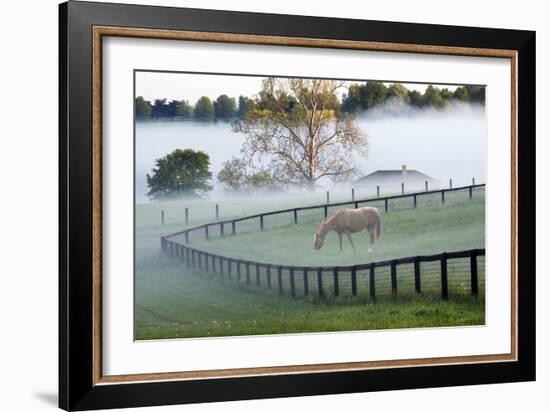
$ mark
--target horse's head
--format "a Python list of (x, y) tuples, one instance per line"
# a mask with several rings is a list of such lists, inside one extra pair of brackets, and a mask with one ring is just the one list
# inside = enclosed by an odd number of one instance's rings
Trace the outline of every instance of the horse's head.
[(318, 232), (314, 235), (313, 242), (313, 246), (315, 250), (318, 250), (322, 248), (324, 240), (323, 237), (320, 236)]

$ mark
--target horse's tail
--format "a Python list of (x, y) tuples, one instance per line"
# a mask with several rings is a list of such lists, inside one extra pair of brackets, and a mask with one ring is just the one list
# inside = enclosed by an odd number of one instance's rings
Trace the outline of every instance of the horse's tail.
[(380, 238), (381, 232), (381, 220), (379, 214), (378, 216), (376, 228), (376, 239), (378, 240)]

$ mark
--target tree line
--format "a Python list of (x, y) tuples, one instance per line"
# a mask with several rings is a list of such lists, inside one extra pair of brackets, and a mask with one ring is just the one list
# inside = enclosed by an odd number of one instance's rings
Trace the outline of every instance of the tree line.
[[(225, 110), (225, 103), (232, 100), (224, 94), (213, 102), (200, 97), (194, 108), (186, 110), (187, 115), (197, 118), (208, 101), (212, 104), (209, 119), (231, 119), (232, 132), (243, 134), (245, 138), (239, 155), (228, 158), (215, 178), (228, 190), (237, 193), (266, 192), (290, 188), (313, 189), (326, 179), (336, 182), (342, 182), (358, 175), (360, 171), (352, 159), (367, 156), (368, 139), (366, 133), (357, 122), (357, 113), (380, 105), (390, 100), (397, 100), (414, 107), (429, 107), (444, 108), (452, 99), (483, 104), (485, 100), (484, 87), (462, 86), (451, 92), (447, 89), (428, 86), (423, 94), (398, 84), (385, 85), (381, 83), (356, 84), (349, 86), (343, 81), (312, 79), (267, 78), (263, 80), (260, 91), (251, 98), (240, 96), (238, 108), (235, 102), (227, 104), (233, 110)], [(176, 149), (175, 151), (157, 160), (151, 174), (147, 174), (148, 196), (154, 200), (183, 195), (205, 196), (212, 188), (213, 174), (210, 169), (210, 158), (207, 153), (190, 149)], [(155, 102), (156, 111), (169, 104)], [(337, 92), (343, 88), (348, 92), (340, 99)], [(171, 109), (178, 113), (178, 104), (173, 103)]]
[[(485, 104), (485, 88), (481, 86), (459, 86), (454, 91), (429, 85), (423, 94), (416, 90), (411, 90), (399, 83), (394, 83), (389, 85), (379, 82), (367, 82), (350, 85), (340, 100), (336, 94), (331, 95), (330, 107), (336, 112), (347, 114), (363, 112), (391, 101), (412, 107), (421, 108), (429, 107), (440, 109), (447, 107), (452, 101), (467, 103)], [(269, 100), (266, 94), (253, 97), (239, 96), (238, 100), (223, 93), (214, 100), (202, 95), (192, 106), (188, 100), (180, 100), (156, 99), (150, 102), (139, 95), (135, 100), (135, 111), (137, 120), (171, 120), (180, 119), (185, 120), (208, 121), (244, 119), (247, 113), (254, 109), (261, 109), (269, 106)], [(297, 102), (296, 97), (288, 96), (288, 105), (289, 111)]]

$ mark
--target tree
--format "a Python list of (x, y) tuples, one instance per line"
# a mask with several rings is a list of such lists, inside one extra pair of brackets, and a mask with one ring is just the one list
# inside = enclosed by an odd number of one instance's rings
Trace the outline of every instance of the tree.
[(453, 94), (454, 99), (464, 102), (468, 102), (469, 100), (469, 95), (468, 90), (464, 87), (461, 86), (456, 88)]
[(155, 118), (159, 118), (166, 117), (166, 100), (165, 98), (163, 99), (155, 99), (153, 104), (152, 106), (152, 110), (151, 117)]
[(485, 87), (483, 86), (465, 86), (466, 90), (468, 91), (469, 101), (473, 103), (485, 104)]
[(234, 191), (239, 191), (244, 187), (246, 179), (247, 173), (247, 166), (245, 161), (241, 159), (233, 157), (232, 159), (223, 163), (223, 166), (217, 176), (218, 181)]
[(135, 101), (135, 104), (136, 118), (142, 120), (147, 119), (151, 117), (152, 108), (150, 102), (145, 100), (142, 96), (138, 96)]
[(442, 98), (440, 89), (431, 85), (429, 85), (426, 89), (423, 97), (424, 105), (433, 107), (438, 108), (442, 108), (446, 106), (447, 102)]
[(225, 120), (232, 118), (235, 114), (236, 110), (236, 104), (235, 99), (223, 94), (218, 97), (214, 103), (214, 111), (216, 119), (220, 119)]
[(242, 96), (239, 96), (238, 105), (238, 109), (237, 114), (238, 118), (243, 119), (246, 115), (248, 111), (254, 107), (254, 100), (248, 97), (244, 96), (240, 95)]
[(246, 192), (271, 191), (280, 189), (280, 185), (268, 170), (263, 169), (257, 170), (252, 169), (244, 159), (234, 157), (223, 164), (223, 167), (220, 171), (217, 176), (218, 181), (223, 184), (228, 188), (236, 192)]
[(195, 151), (191, 149), (176, 149), (171, 153), (162, 158), (156, 160), (155, 164), (156, 166), (152, 171), (152, 175), (147, 174), (146, 178), (149, 189), (147, 196), (153, 200), (157, 200), (186, 194), (191, 195), (202, 195), (213, 188), (209, 184), (212, 174), (209, 169), (210, 165), (209, 155), (201, 151)]
[(342, 107), (343, 112), (354, 113), (370, 109), (385, 102), (388, 94), (388, 88), (382, 82), (368, 82), (365, 84), (353, 84), (348, 89), (348, 94), (343, 98)]
[(313, 188), (321, 178), (329, 178), (336, 181), (345, 179), (358, 171), (351, 160), (354, 154), (365, 154), (367, 142), (366, 136), (356, 124), (354, 116), (337, 113), (333, 107), (334, 97), (338, 88), (343, 87), (343, 82), (323, 80), (269, 78), (263, 81), (261, 91), (255, 101), (257, 106), (248, 112), (246, 117), (233, 123), (233, 131), (245, 134), (246, 139), (242, 149), (243, 156), (250, 161), (268, 159), (272, 176), (279, 184)]
[(194, 111), (194, 115), (195, 119), (203, 121), (208, 121), (214, 119), (214, 108), (211, 100), (207, 96), (203, 96), (198, 99), (195, 105)]
[(181, 100), (180, 102), (179, 100), (176, 110), (176, 116), (182, 118), (186, 119), (191, 118), (193, 112), (193, 108), (192, 107), (188, 102), (187, 100)]
[(424, 104), (424, 102), (422, 94), (416, 90), (409, 90), (408, 92), (408, 96), (410, 103), (413, 107), (422, 107)]
[(409, 103), (408, 89), (406, 87), (399, 83), (394, 83), (388, 87), (387, 92), (386, 98), (389, 99), (393, 99), (399, 102), (408, 103)]

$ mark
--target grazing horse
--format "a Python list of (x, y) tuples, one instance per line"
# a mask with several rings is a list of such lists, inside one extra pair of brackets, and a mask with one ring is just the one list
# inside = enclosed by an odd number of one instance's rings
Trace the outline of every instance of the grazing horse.
[(342, 243), (342, 233), (346, 234), (355, 253), (356, 250), (351, 237), (351, 233), (359, 232), (365, 229), (369, 232), (370, 238), (370, 246), (368, 250), (370, 253), (376, 241), (380, 237), (381, 227), (380, 213), (377, 208), (369, 207), (362, 207), (364, 208), (352, 209), (349, 208), (337, 210), (322, 223), (318, 231), (314, 236), (313, 247), (317, 250), (322, 248), (327, 233), (332, 230), (336, 231), (339, 237), (340, 250), (343, 250)]

